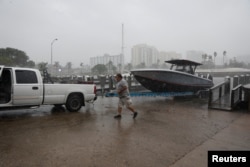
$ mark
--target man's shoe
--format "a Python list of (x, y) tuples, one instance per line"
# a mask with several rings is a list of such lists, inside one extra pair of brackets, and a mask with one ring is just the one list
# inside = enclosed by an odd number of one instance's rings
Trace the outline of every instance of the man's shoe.
[(134, 111), (133, 118), (136, 118), (138, 114), (139, 113), (135, 112)]
[(121, 117), (121, 115), (117, 115), (113, 117), (116, 119), (120, 119)]

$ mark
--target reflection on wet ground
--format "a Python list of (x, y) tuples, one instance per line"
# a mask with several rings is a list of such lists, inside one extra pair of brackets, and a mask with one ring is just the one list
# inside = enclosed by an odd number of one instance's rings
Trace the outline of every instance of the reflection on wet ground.
[(39, 108), (27, 109), (18, 109), (10, 110), (0, 111), (0, 119), (7, 119), (16, 118), (31, 117), (42, 116), (51, 115), (51, 113), (65, 112), (66, 111), (65, 108), (62, 107), (62, 108), (47, 106), (43, 106)]
[(203, 166), (207, 166), (207, 150), (216, 149), (222, 149), (226, 150), (233, 149), (250, 149), (249, 121), (250, 117), (248, 112), (244, 111), (230, 112), (211, 110), (207, 110), (207, 99), (187, 98), (143, 97), (132, 97), (134, 106), (139, 113), (137, 119), (132, 119), (131, 113), (126, 109), (123, 110), (122, 120), (117, 120), (113, 118), (117, 111), (118, 98), (100, 98), (93, 104), (88, 104), (78, 112), (69, 112), (63, 108), (56, 108), (52, 106), (41, 106), (40, 108), (19, 110), (4, 111), (0, 111), (0, 166), (112, 166)]

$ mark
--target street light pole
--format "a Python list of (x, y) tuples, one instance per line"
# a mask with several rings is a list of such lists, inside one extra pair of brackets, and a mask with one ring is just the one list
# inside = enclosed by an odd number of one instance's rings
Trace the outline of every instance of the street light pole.
[(51, 43), (51, 76), (53, 72), (53, 43), (57, 40), (59, 39), (55, 38)]
[(57, 38), (55, 39), (51, 42), (51, 67), (53, 64), (53, 54), (52, 52), (53, 48), (53, 43), (58, 40)]

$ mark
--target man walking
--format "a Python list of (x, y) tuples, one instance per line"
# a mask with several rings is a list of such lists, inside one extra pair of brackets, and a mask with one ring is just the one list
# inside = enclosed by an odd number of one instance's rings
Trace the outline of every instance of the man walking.
[(115, 78), (117, 82), (116, 87), (117, 93), (119, 98), (118, 109), (118, 115), (114, 116), (114, 118), (121, 118), (122, 107), (125, 105), (132, 113), (133, 111), (133, 118), (136, 118), (137, 114), (138, 114), (132, 106), (132, 101), (129, 94), (128, 85), (127, 81), (123, 79), (122, 75), (119, 73), (118, 73)]

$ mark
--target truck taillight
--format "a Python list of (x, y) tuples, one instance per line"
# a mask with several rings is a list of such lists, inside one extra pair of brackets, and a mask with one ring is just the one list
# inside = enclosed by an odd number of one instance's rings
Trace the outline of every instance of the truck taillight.
[(95, 84), (94, 86), (94, 93), (95, 95), (97, 91), (96, 86)]

